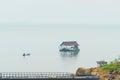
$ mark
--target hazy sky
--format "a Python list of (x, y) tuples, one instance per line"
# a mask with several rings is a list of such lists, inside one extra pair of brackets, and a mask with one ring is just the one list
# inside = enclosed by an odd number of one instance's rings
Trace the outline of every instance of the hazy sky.
[(50, 24), (65, 24), (74, 25), (91, 26), (115, 26), (120, 26), (120, 4), (119, 6), (120, 0), (0, 0), (0, 23), (1, 25), (8, 24), (6, 25), (13, 24), (20, 24), (33, 25)]
[[(2, 64), (0, 67), (0, 71), (71, 71), (75, 70), (80, 66), (92, 66), (96, 65), (96, 60), (111, 60), (115, 57), (119, 55), (120, 51), (120, 38), (118, 37), (120, 33), (120, 0), (0, 0), (0, 50), (0, 64)], [(78, 56), (74, 59), (75, 58), (71, 58), (68, 60), (64, 60), (58, 53), (58, 46), (64, 41), (71, 41), (73, 40), (77, 41), (80, 45), (80, 56)], [(30, 58), (28, 58), (24, 59), (22, 55), (25, 52), (31, 52), (31, 54)], [(94, 55), (92, 56), (87, 56), (86, 58), (86, 55)], [(46, 27), (45, 30), (41, 28)], [(84, 29), (80, 27), (85, 27), (85, 29)], [(8, 30), (11, 29), (11, 26), (13, 30)], [(93, 29), (96, 27), (98, 29)], [(69, 28), (72, 27), (72, 29)], [(110, 29), (107, 28), (110, 27)], [(93, 28), (90, 27), (95, 27)]]

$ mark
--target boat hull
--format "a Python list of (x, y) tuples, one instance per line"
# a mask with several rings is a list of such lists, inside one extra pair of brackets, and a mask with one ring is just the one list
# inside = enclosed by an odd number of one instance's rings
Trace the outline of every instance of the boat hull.
[(64, 48), (59, 50), (60, 51), (78, 51), (79, 53), (80, 49), (70, 49)]

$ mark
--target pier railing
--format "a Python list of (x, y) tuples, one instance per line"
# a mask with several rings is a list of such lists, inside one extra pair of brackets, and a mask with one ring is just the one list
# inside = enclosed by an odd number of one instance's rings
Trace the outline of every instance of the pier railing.
[(72, 78), (72, 73), (64, 72), (1, 72), (0, 74), (0, 78), (5, 79), (25, 79), (26, 78), (27, 79), (32, 78), (36, 79), (43, 78)]

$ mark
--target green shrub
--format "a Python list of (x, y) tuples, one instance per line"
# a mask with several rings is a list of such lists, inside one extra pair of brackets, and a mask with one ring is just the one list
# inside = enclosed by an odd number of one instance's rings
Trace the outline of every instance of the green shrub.
[(117, 56), (119, 57), (115, 59), (108, 64), (102, 66), (102, 69), (106, 71), (117, 70), (118, 73), (120, 73), (120, 56)]
[(115, 63), (112, 63), (102, 66), (102, 69), (106, 71), (117, 70), (118, 73), (120, 73), (120, 66)]

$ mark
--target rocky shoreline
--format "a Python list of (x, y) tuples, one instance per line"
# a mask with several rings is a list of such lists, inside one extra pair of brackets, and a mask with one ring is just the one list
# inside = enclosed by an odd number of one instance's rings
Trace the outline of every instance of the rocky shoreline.
[(76, 75), (81, 74), (91, 74), (96, 75), (100, 77), (100, 80), (119, 80), (120, 78), (120, 74), (115, 71), (116, 70), (110, 71), (105, 71), (101, 68), (103, 67), (101, 67), (87, 68), (83, 68), (81, 67), (77, 69), (76, 74)]

